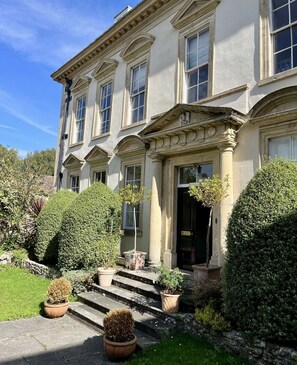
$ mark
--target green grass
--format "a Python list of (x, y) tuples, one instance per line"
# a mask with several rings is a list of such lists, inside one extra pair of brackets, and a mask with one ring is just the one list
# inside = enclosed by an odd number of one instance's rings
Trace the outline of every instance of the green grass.
[[(42, 304), (47, 298), (47, 289), (51, 280), (29, 273), (23, 269), (6, 265), (0, 265), (0, 321), (10, 320), (14, 319), (30, 317), (38, 315), (42, 312)], [(71, 302), (75, 300), (75, 298), (70, 298)]]
[(216, 348), (202, 339), (184, 334), (180, 333), (176, 333), (176, 334), (162, 341), (157, 345), (149, 349), (144, 351), (125, 364), (128, 365), (149, 365), (153, 364), (164, 365), (210, 365), (246, 365), (249, 363), (240, 359), (221, 349)]

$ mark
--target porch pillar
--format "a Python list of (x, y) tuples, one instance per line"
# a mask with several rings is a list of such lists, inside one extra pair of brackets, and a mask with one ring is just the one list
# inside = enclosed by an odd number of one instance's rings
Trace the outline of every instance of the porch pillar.
[(150, 234), (149, 257), (149, 261), (152, 266), (160, 264), (161, 244), (161, 200), (162, 178), (162, 172), (163, 156), (159, 155), (151, 155), (153, 165), (152, 184), (151, 206), (150, 217)]
[(219, 145), (220, 155), (220, 172), (222, 180), (228, 175), (228, 182), (229, 186), (227, 190), (227, 195), (222, 201), (220, 205), (219, 218), (220, 243), (220, 247), (217, 247), (217, 259), (216, 265), (222, 266), (224, 262), (224, 259), (226, 251), (226, 231), (228, 220), (232, 210), (233, 206), (233, 151), (236, 146), (235, 137), (235, 131), (232, 129), (228, 129), (225, 133), (226, 140)]

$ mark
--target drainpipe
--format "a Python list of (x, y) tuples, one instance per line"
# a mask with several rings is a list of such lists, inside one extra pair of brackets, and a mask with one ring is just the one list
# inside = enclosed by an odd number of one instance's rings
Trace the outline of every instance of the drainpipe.
[(62, 161), (64, 153), (65, 141), (68, 137), (68, 134), (65, 133), (69, 109), (69, 105), (72, 98), (71, 95), (71, 91), (72, 79), (65, 78), (66, 83), (65, 90), (66, 95), (65, 104), (65, 108), (63, 120), (61, 129), (59, 145), (59, 151), (57, 167), (56, 174), (56, 182), (57, 190), (60, 190), (62, 184), (63, 174), (61, 170), (62, 168)]

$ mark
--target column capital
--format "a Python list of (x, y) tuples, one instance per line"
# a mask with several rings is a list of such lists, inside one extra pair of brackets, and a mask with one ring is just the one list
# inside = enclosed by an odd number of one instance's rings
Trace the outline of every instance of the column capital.
[(152, 160), (152, 162), (163, 162), (163, 161), (165, 158), (165, 156), (160, 154), (161, 153), (150, 153), (149, 156)]
[(221, 152), (233, 152), (233, 151), (237, 144), (236, 139), (236, 132), (234, 129), (230, 128), (228, 128), (223, 134), (223, 138), (221, 142), (218, 143), (218, 147)]

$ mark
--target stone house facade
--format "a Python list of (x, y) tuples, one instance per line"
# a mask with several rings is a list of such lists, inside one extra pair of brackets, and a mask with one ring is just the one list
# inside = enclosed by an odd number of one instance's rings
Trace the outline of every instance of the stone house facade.
[[(121, 15), (114, 25), (68, 62), (52, 74), (52, 78), (63, 85), (56, 167), (56, 188), (69, 188), (75, 191), (82, 191), (95, 181), (101, 181), (117, 192), (121, 186), (129, 184), (143, 185), (152, 192), (152, 199), (137, 208), (138, 249), (147, 252), (149, 260), (153, 265), (163, 261), (170, 267), (190, 268), (192, 264), (205, 263), (205, 240), (208, 210), (189, 196), (187, 187), (201, 178), (218, 174), (222, 177), (229, 176), (229, 194), (213, 212), (211, 264), (222, 265), (224, 261), (226, 224), (233, 205), (242, 190), (264, 162), (265, 156), (297, 159), (297, 0), (143, 0), (135, 8)], [(133, 233), (132, 212), (128, 206), (123, 206), (123, 225), (122, 252), (133, 248)]]

